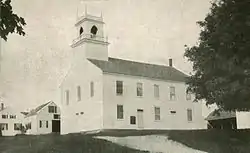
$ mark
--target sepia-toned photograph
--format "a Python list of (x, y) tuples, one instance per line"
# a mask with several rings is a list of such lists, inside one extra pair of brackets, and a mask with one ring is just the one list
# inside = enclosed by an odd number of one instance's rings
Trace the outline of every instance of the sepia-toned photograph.
[(0, 0), (0, 136), (0, 153), (250, 153), (250, 0), (244, 0)]

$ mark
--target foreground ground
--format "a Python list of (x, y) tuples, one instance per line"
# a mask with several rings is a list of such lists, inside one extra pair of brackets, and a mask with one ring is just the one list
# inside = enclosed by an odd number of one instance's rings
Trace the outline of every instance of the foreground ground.
[[(180, 153), (178, 152), (185, 153), (224, 153), (250, 153), (250, 130), (204, 130), (182, 131), (173, 131), (175, 130), (167, 131), (140, 131), (142, 132), (125, 130), (124, 132), (118, 131), (112, 131), (105, 133), (101, 133), (97, 136), (102, 136), (102, 138), (106, 139), (119, 144), (136, 148), (143, 148), (147, 149), (156, 150), (163, 153)], [(123, 137), (127, 135), (135, 136), (136, 137), (117, 138), (119, 137)], [(149, 135), (158, 135), (158, 137), (148, 136)], [(103, 136), (109, 136), (105, 138)], [(153, 143), (154, 145), (149, 146)], [(182, 145), (178, 144), (181, 143)]]
[[(78, 134), (61, 136), (57, 135), (33, 136), (0, 137), (0, 152), (3, 153), (144, 153), (148, 152), (175, 153), (250, 153), (250, 130), (225, 131), (219, 130), (182, 131), (137, 131), (126, 130), (122, 131), (111, 131), (93, 135), (87, 135)], [(147, 151), (139, 151), (141, 150), (149, 150)]]
[(69, 135), (63, 136), (55, 135), (33, 136), (27, 136), (5, 137), (1, 137), (0, 140), (0, 152), (3, 153), (147, 153), (145, 152), (125, 147), (109, 142), (105, 140), (95, 139), (88, 136), (84, 136), (79, 134), (80, 135)]

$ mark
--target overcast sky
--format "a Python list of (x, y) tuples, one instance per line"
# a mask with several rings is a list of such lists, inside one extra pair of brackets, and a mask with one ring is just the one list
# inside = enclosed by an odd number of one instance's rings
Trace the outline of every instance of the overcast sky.
[(56, 97), (58, 93), (58, 86), (68, 69), (70, 64), (71, 52), (70, 45), (76, 36), (76, 30), (74, 26), (77, 14), (77, 6), (79, 9), (79, 14), (83, 13), (86, 3), (90, 13), (96, 14), (102, 11), (105, 24), (105, 33), (109, 38), (109, 56), (120, 58), (160, 64), (168, 64), (168, 59), (173, 57), (173, 63), (176, 68), (186, 73), (191, 72), (191, 65), (183, 59), (184, 47), (185, 44), (190, 45), (195, 44), (200, 30), (195, 21), (203, 20), (209, 10), (210, 4), (208, 0), (99, 0), (101, 1), (93, 0), (84, 1), (80, 3), (79, 0), (12, 0), (13, 8), (15, 12), (25, 18), (27, 25), (25, 28), (26, 36), (11, 35), (7, 43), (2, 41), (1, 46), (2, 57), (1, 72), (0, 76), (2, 85), (0, 87), (7, 105), (14, 105), (22, 109), (36, 106), (49, 100), (59, 101)]

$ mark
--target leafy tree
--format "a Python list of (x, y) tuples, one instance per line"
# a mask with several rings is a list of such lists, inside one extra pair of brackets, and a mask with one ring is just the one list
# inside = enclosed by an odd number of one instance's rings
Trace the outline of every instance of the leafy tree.
[(198, 23), (201, 28), (200, 36), (197, 45), (190, 47), (184, 46), (186, 47), (184, 56), (193, 63), (193, 68), (194, 72), (187, 82), (189, 86), (188, 90), (195, 94), (197, 100), (206, 100), (206, 105), (216, 104), (221, 108), (227, 110), (239, 110), (243, 111), (250, 110), (250, 4), (249, 0), (219, 0), (211, 2), (212, 6), (204, 21), (199, 21)]
[(25, 35), (25, 33), (22, 27), (26, 25), (24, 18), (18, 16), (17, 14), (13, 13), (11, 4), (11, 0), (0, 0), (0, 17), (1, 15), (0, 22), (0, 32), (1, 38), (7, 41), (7, 37), (9, 34), (10, 33), (16, 33), (20, 35)]

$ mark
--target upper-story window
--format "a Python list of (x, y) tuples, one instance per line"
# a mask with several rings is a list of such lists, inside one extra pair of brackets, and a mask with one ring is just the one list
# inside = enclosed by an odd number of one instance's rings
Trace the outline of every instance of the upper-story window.
[(137, 96), (141, 97), (142, 95), (143, 97), (143, 84), (141, 83), (137, 83)]
[(81, 101), (81, 87), (79, 86), (77, 86), (77, 100), (80, 101)]
[(94, 25), (93, 27), (92, 25), (91, 31), (90, 31), (92, 35), (96, 35), (98, 30), (98, 28)]
[(70, 101), (69, 97), (70, 99), (69, 95), (70, 96), (69, 94), (69, 90), (66, 90), (65, 93), (66, 98), (65, 96), (66, 100), (66, 105), (69, 105), (69, 99)]
[(82, 35), (83, 33), (83, 28), (81, 26), (80, 29), (79, 34)]
[(189, 100), (187, 101), (191, 100), (191, 92), (187, 91), (186, 94), (186, 100)]
[(116, 94), (118, 95), (122, 95), (123, 93), (123, 81), (116, 81)]
[(8, 115), (2, 115), (2, 119), (7, 119), (8, 117)]
[(57, 107), (55, 106), (48, 106), (48, 112), (51, 113), (57, 113)]
[(93, 97), (94, 95), (94, 82), (90, 82), (90, 96)]
[(16, 119), (16, 115), (10, 115), (10, 119)]
[(154, 88), (154, 96), (155, 98), (159, 98), (160, 94), (159, 96), (159, 85), (156, 85), (155, 83)]
[(176, 98), (175, 88), (176, 87), (172, 86), (170, 88), (170, 100), (175, 100)]

